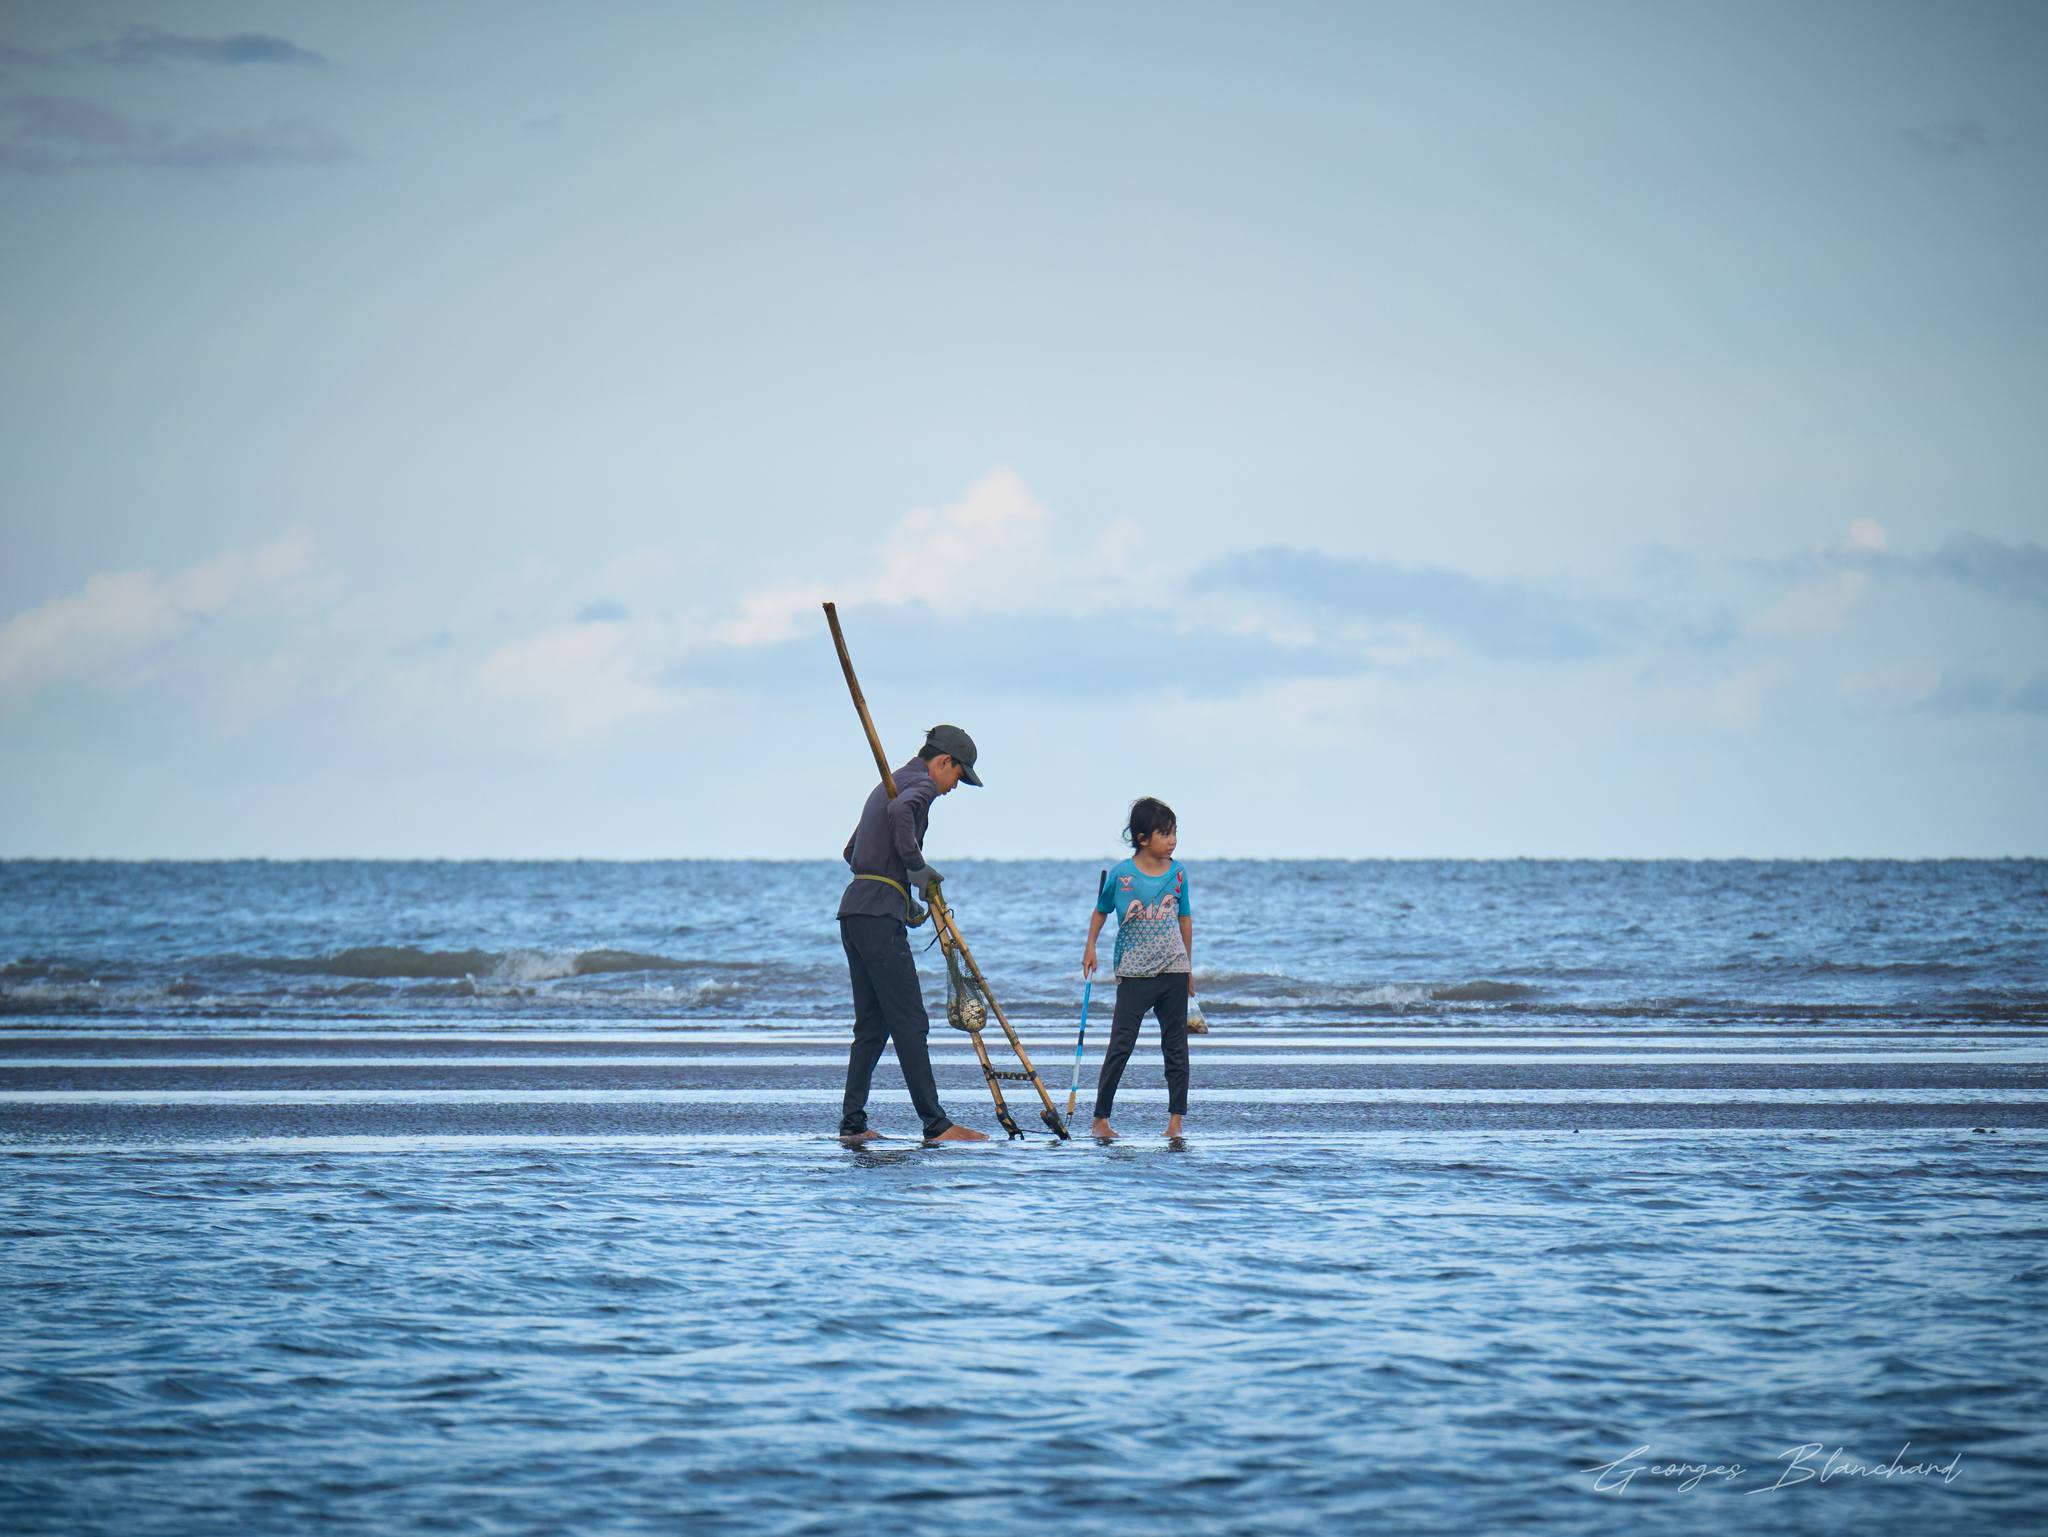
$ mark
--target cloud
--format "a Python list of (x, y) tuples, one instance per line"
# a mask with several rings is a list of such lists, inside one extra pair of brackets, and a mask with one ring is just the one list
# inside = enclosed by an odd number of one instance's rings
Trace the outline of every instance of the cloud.
[(1914, 555), (1895, 552), (1882, 525), (1868, 518), (1852, 521), (1843, 540), (1831, 548), (1812, 550), (1783, 560), (1748, 563), (1751, 568), (1774, 577), (1803, 579), (1825, 587), (1845, 572), (1942, 579), (1994, 596), (2034, 605), (2048, 606), (2048, 548), (2032, 542), (2009, 542), (1967, 531), (1951, 535), (1931, 553)]
[(1128, 523), (1113, 523), (1089, 547), (1073, 553), (1057, 538), (1052, 515), (1014, 470), (999, 466), (971, 484), (957, 501), (908, 513), (885, 536), (875, 569), (863, 575), (784, 584), (752, 593), (742, 600), (739, 613), (718, 625), (717, 638), (737, 647), (776, 644), (808, 630), (826, 598), (844, 605), (921, 603), (941, 616), (968, 616), (1048, 610), (1083, 614), (1116, 599), (1119, 568), (1135, 533)]
[(1988, 675), (1972, 671), (1945, 671), (1930, 694), (1917, 707), (1926, 713), (1947, 716), (1987, 713), (1999, 710), (2005, 703), (2006, 691), (1998, 680)]
[(330, 133), (305, 119), (286, 119), (258, 128), (194, 134), (150, 150), (131, 152), (122, 158), (126, 164), (147, 168), (207, 171), (338, 165), (361, 161), (360, 153)]
[(304, 118), (281, 119), (261, 127), (182, 134), (161, 126), (146, 134), (117, 112), (78, 98), (24, 94), (0, 104), (0, 168), (41, 174), (126, 168), (191, 172), (336, 165), (359, 161), (363, 157), (348, 144)]
[[(729, 613), (708, 626), (685, 618), (639, 620), (619, 598), (592, 596), (576, 613), (574, 622), (499, 646), (483, 664), (482, 680), (493, 693), (532, 705), (557, 738), (590, 740), (630, 721), (680, 707), (692, 691), (737, 690), (755, 694), (841, 687), (818, 606), (827, 597), (838, 604), (867, 682), (942, 685), (972, 699), (993, 693), (1121, 696), (1141, 693), (1226, 694), (1273, 680), (1354, 675), (1374, 667), (1368, 651), (1239, 630), (1218, 622), (1186, 623), (1159, 607), (1133, 609), (1128, 598), (1129, 526), (1115, 523), (1078, 552), (1060, 535), (1050, 512), (1014, 471), (999, 467), (973, 482), (956, 501), (907, 513), (885, 536), (871, 565), (857, 575), (780, 585), (749, 594)], [(609, 566), (597, 594), (646, 577), (650, 555)]]
[(0, 44), (0, 70), (31, 68), (47, 68), (57, 63), (53, 55)]
[(1985, 126), (1972, 116), (1920, 124), (1903, 131), (1907, 142), (1923, 152), (1942, 158), (1955, 158), (1972, 154), (1988, 152), (1992, 144), (1991, 137)]
[(1932, 554), (1909, 561), (1911, 569), (1959, 583), (1998, 597), (2048, 607), (2048, 549), (2033, 543), (2012, 544), (1967, 532), (1951, 536)]
[[(999, 692), (1078, 699), (1154, 694), (1221, 696), (1288, 679), (1352, 676), (1374, 670), (1369, 655), (1319, 643), (1286, 644), (1263, 634), (1238, 633), (1206, 624), (1186, 625), (1163, 613), (1126, 611), (1107, 618), (1041, 613), (985, 613), (961, 621), (921, 603), (841, 607), (842, 618), (864, 687), (942, 685), (979, 698)], [(812, 685), (830, 690), (843, 687), (821, 619), (792, 640), (767, 645), (707, 648), (677, 662), (666, 676), (670, 684), (754, 690), (786, 690)]]
[(70, 50), (67, 55), (87, 62), (130, 68), (148, 68), (174, 62), (189, 62), (223, 66), (273, 65), (322, 69), (333, 68), (332, 59), (271, 34), (243, 33), (214, 38), (181, 35), (146, 26), (130, 26), (113, 44), (91, 45)]
[(1191, 585), (1197, 593), (1241, 592), (1262, 594), (1351, 618), (1380, 623), (1418, 625), (1451, 638), (1480, 655), (1496, 659), (1556, 661), (1588, 659), (1610, 653), (1613, 642), (1586, 618), (1580, 605), (1571, 600), (1516, 585), (1486, 581), (1445, 569), (1403, 567), (1371, 560), (1335, 558), (1313, 550), (1267, 547), (1224, 558), (1197, 571)]
[(1938, 683), (1917, 706), (1924, 713), (1950, 717), (2010, 713), (2031, 715), (2048, 713), (2048, 671), (2036, 671), (2024, 682), (2010, 689), (1995, 676), (1971, 670), (1943, 672)]
[(535, 707), (547, 731), (558, 739), (575, 740), (597, 737), (628, 721), (663, 714), (683, 702), (662, 680), (663, 650), (658, 639), (637, 627), (615, 622), (562, 625), (498, 647), (483, 662), (479, 676), (488, 689), (510, 700)]
[(1889, 532), (1873, 518), (1852, 519), (1842, 539), (1833, 547), (1808, 551), (1789, 560), (1764, 564), (1765, 571), (1774, 575), (1796, 575), (1804, 579), (1748, 621), (1750, 632), (1767, 636), (1817, 636), (1837, 633), (1846, 628), (1851, 614), (1870, 587), (1873, 573), (1889, 563)]
[(1719, 723), (1730, 728), (1747, 728), (1755, 725), (1760, 715), (1764, 695), (1776, 679), (1777, 669), (1774, 663), (1762, 663), (1729, 674), (1714, 684), (1711, 696), (1712, 714)]
[(1795, 587), (1750, 620), (1749, 629), (1755, 634), (1771, 636), (1824, 635), (1844, 630), (1851, 613), (1871, 583), (1871, 572), (1860, 569), (1837, 570), (1824, 578)]
[(454, 633), (450, 629), (442, 628), (394, 645), (390, 649), (390, 655), (401, 658), (428, 656), (452, 650), (456, 644)]
[(565, 590), (562, 574), (542, 565), (527, 571), (513, 593), (479, 605), (486, 615), (475, 627), (520, 623), (513, 613), (558, 612), (563, 596), (573, 593), (572, 617), (499, 642), (455, 686), (481, 684), (486, 693), (519, 706), (539, 732), (561, 744), (589, 743), (624, 725), (686, 707), (690, 692), (676, 670), (680, 661), (706, 642), (708, 625), (702, 617), (675, 612), (672, 599), (687, 563), (665, 549), (634, 548), (606, 561), (592, 577)]
[(151, 652), (209, 619), (221, 616), (245, 601), (285, 585), (310, 569), (314, 558), (312, 534), (300, 528), (262, 547), (230, 550), (168, 577), (148, 571), (113, 572), (92, 577), (79, 592), (52, 600), (16, 615), (0, 628), (0, 691), (26, 694), (53, 682), (91, 677)]
[(1907, 661), (1903, 662), (1883, 662), (1844, 676), (1838, 681), (1837, 692), (1844, 699), (1873, 701), (1884, 704), (1921, 704), (1940, 684), (1941, 669), (1929, 662)]
[(9, 138), (16, 143), (52, 143), (81, 146), (94, 150), (117, 149), (135, 143), (140, 136), (134, 125), (118, 113), (94, 103), (73, 97), (32, 94), (16, 96), (0, 103), (0, 124), (4, 124)]

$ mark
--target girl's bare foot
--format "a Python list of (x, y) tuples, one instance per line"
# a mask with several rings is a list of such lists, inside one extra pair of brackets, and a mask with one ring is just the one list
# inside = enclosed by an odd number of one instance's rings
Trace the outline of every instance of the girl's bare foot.
[(1092, 1121), (1092, 1134), (1098, 1141), (1108, 1141), (1117, 1139), (1119, 1135), (1110, 1124), (1106, 1118), (1098, 1117)]
[(935, 1142), (975, 1141), (988, 1140), (988, 1134), (955, 1124), (937, 1136), (926, 1140)]
[(1179, 1114), (1171, 1114), (1168, 1119), (1165, 1136), (1170, 1139), (1180, 1139), (1183, 1135), (1183, 1117)]
[(857, 1133), (839, 1133), (839, 1140), (845, 1145), (854, 1146), (881, 1139), (882, 1134), (872, 1129), (868, 1129)]

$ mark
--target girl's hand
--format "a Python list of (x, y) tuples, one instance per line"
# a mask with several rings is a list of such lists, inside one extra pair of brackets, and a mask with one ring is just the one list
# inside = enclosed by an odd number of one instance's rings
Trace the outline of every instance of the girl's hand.
[(1196, 992), (1194, 978), (1191, 971), (1188, 976), (1188, 992), (1191, 997), (1195, 996)]
[(1092, 940), (1085, 945), (1082, 961), (1082, 969), (1084, 978), (1091, 978), (1097, 968), (1097, 956), (1096, 945)]

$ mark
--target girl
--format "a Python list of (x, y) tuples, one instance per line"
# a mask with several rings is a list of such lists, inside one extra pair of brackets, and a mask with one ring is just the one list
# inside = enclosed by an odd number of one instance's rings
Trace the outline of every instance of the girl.
[(1174, 812), (1162, 802), (1148, 796), (1133, 803), (1125, 832), (1134, 854), (1109, 872), (1090, 922), (1083, 957), (1083, 977), (1092, 977), (1097, 965), (1096, 942), (1106, 917), (1114, 911), (1119, 922), (1113, 966), (1118, 982), (1111, 1037), (1101, 1069), (1094, 1108), (1093, 1134), (1105, 1142), (1118, 1136), (1108, 1121), (1115, 1094), (1146, 1012), (1156, 1014), (1169, 1096), (1168, 1138), (1180, 1138), (1188, 1091), (1188, 1003), (1193, 994), (1191, 902), (1187, 872), (1174, 858), (1178, 829)]

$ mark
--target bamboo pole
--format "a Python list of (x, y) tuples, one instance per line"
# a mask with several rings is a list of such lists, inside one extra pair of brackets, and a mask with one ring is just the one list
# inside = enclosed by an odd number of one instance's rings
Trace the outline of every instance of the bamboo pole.
[(838, 657), (856, 709), (863, 726), (888, 798), (893, 801), (898, 793), (894, 777), (855, 674), (834, 603), (827, 601), (823, 606)]

